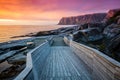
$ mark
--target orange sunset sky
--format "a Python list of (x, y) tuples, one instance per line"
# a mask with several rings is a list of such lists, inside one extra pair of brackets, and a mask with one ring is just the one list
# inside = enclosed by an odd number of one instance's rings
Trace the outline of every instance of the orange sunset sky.
[(74, 16), (86, 14), (92, 13), (107, 12), (109, 9), (120, 8), (120, 0), (0, 0), (0, 24), (15, 24), (13, 23), (20, 24), (31, 24), (29, 23), (38, 24), (57, 24), (60, 18), (70, 16)]

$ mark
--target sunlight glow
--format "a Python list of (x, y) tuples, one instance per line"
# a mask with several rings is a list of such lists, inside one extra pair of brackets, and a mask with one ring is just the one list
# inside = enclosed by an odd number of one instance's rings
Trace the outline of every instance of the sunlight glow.
[(0, 19), (0, 21), (15, 21), (17, 20), (7, 19)]
[(53, 21), (39, 20), (19, 20), (5, 19), (0, 19), (0, 25), (42, 25), (55, 24), (59, 22), (57, 21)]

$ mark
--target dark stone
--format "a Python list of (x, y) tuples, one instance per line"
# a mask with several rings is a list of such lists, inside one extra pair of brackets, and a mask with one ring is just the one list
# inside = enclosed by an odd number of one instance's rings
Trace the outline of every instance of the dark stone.
[(85, 42), (91, 41), (95, 41), (99, 40), (103, 38), (102, 34), (100, 34), (99, 30), (95, 28), (88, 28), (90, 29), (86, 29), (80, 30), (78, 31), (73, 34), (73, 40), (75, 40), (79, 39)]
[(120, 9), (111, 9), (113, 10), (109, 10), (107, 14), (107, 15), (104, 20), (108, 25), (114, 23), (116, 24), (118, 19), (117, 17), (120, 16)]
[(0, 79), (3, 80), (13, 80), (15, 76), (16, 76), (25, 68), (25, 64), (21, 65), (14, 65), (0, 73)]
[(110, 24), (112, 25), (108, 25), (104, 30), (103, 33), (107, 38), (111, 38), (115, 36), (120, 33), (120, 25), (114, 24)]

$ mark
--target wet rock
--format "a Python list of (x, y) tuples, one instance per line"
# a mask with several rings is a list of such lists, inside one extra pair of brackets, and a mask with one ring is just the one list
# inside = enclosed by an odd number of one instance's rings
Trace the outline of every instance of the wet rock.
[(4, 61), (18, 53), (25, 51), (27, 48), (28, 47), (23, 47), (25, 48), (21, 48), (20, 50), (15, 50), (9, 51), (1, 55), (0, 56), (0, 63)]
[(0, 49), (3, 50), (8, 50), (6, 49), (15, 50), (20, 49), (26, 46), (28, 46), (28, 44), (23, 44), (25, 43), (19, 44), (20, 43), (16, 43), (12, 44), (8, 44), (0, 46)]
[(4, 54), (0, 55), (0, 63), (4, 61), (10, 57), (17, 53), (16, 49), (15, 51), (10, 51)]
[(113, 10), (109, 10), (107, 14), (107, 15), (104, 20), (108, 25), (113, 23), (117, 23), (117, 19), (119, 19), (116, 17), (120, 16), (120, 9), (111, 9)]
[(117, 24), (119, 24), (120, 26), (120, 15), (119, 18), (117, 20)]
[(57, 34), (53, 31), (43, 31), (39, 32), (32, 36), (43, 36), (52, 35)]
[(95, 28), (99, 30), (101, 33), (103, 31), (106, 25), (107, 24), (105, 24), (101, 22), (96, 22), (98, 23), (87, 23), (80, 26), (79, 25), (79, 30), (87, 29), (91, 28)]
[(120, 34), (114, 37), (114, 38), (110, 40), (110, 43), (108, 48), (110, 51), (111, 52), (120, 52)]
[(91, 41), (95, 41), (99, 40), (103, 38), (102, 34), (100, 34), (99, 30), (95, 28), (88, 28), (90, 29), (86, 29), (80, 30), (78, 31), (73, 34), (73, 40), (75, 40), (79, 39), (85, 42)]
[(0, 73), (8, 68), (9, 68), (13, 65), (12, 64), (8, 64), (8, 63), (9, 62), (5, 61), (1, 63), (0, 64)]
[(14, 65), (9, 68), (8, 68), (0, 73), (0, 79), (3, 80), (13, 80), (15, 76), (16, 77), (25, 67), (25, 63), (24, 65)]
[(108, 38), (111, 38), (115, 36), (120, 33), (120, 25), (114, 24), (110, 24), (112, 25), (107, 26), (104, 30), (103, 34)]
[(22, 54), (18, 53), (20, 54), (14, 55), (16, 56), (11, 57), (8, 59), (7, 60), (9, 64), (15, 64), (13, 65), (18, 64), (16, 65), (20, 64), (24, 64), (26, 61), (26, 56)]
[(110, 54), (112, 54), (112, 56), (116, 58), (116, 59), (120, 61), (120, 34), (117, 35), (113, 38), (111, 39), (107, 48)]
[(0, 50), (0, 55), (5, 51), (1, 50)]

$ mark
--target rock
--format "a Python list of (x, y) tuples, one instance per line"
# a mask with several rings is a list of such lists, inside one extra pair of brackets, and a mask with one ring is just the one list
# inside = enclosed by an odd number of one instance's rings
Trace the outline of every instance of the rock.
[(116, 18), (118, 18), (117, 23), (118, 24), (120, 25), (120, 16), (118, 17)]
[(40, 32), (39, 32), (32, 36), (43, 36), (52, 35), (57, 34), (52, 31), (42, 31)]
[(22, 54), (18, 53), (20, 54), (14, 55), (16, 56), (11, 57), (8, 59), (7, 60), (9, 64), (24, 64), (26, 61), (26, 56)]
[(0, 73), (13, 65), (10, 64), (9, 65), (7, 61), (3, 61), (5, 62), (0, 63)]
[(68, 28), (63, 28), (59, 29), (59, 34), (69, 32), (71, 32), (75, 29), (72, 27), (66, 27)]
[(87, 23), (80, 26), (79, 25), (79, 30), (87, 29), (91, 28), (95, 28), (99, 30), (101, 32), (104, 30), (105, 26), (105, 24), (103, 23), (97, 22), (99, 23)]
[(120, 9), (111, 9), (113, 10), (109, 10), (106, 16), (106, 19), (109, 19), (118, 15), (120, 15)]
[(0, 55), (0, 63), (4, 61), (10, 57), (17, 53), (17, 50), (13, 50), (15, 51), (10, 51), (4, 54)]
[(107, 38), (111, 38), (115, 36), (120, 33), (120, 25), (114, 24), (112, 24), (108, 26), (104, 29), (103, 33)]
[(61, 25), (65, 25), (78, 24), (92, 23), (100, 22), (105, 18), (106, 14), (107, 13), (96, 13), (94, 14), (90, 14), (78, 16), (68, 17), (64, 17), (60, 20), (58, 24)]
[(9, 68), (8, 68), (0, 73), (0, 80), (13, 80), (15, 76), (16, 77), (25, 67), (25, 63), (24, 65), (14, 65)]
[(16, 50), (10, 51), (1, 55), (0, 56), (0, 63), (11, 57), (17, 53), (19, 53), (27, 49), (27, 47), (23, 47), (25, 48), (21, 48), (20, 50)]
[(85, 42), (92, 41), (96, 41), (102, 39), (103, 37), (100, 33), (98, 29), (94, 28), (91, 28), (87, 29), (79, 30), (79, 31), (74, 33), (73, 36), (73, 40), (75, 40), (79, 39)]
[(20, 49), (26, 46), (28, 46), (28, 44), (20, 43), (21, 44), (17, 43), (13, 43), (15, 44), (8, 44), (0, 46), (0, 49), (3, 50), (8, 50), (6, 49), (15, 50)]
[(110, 52), (120, 52), (120, 34), (117, 35), (113, 38), (110, 40), (110, 44), (109, 44), (108, 48)]
[(115, 58), (120, 61), (120, 34), (117, 35), (111, 39), (109, 43), (107, 48), (110, 54), (114, 55)]
[(5, 51), (1, 50), (0, 50), (0, 55)]
[(113, 10), (109, 10), (107, 14), (107, 15), (104, 20), (108, 25), (113, 23), (117, 23), (117, 17), (120, 16), (120, 9), (111, 9)]

